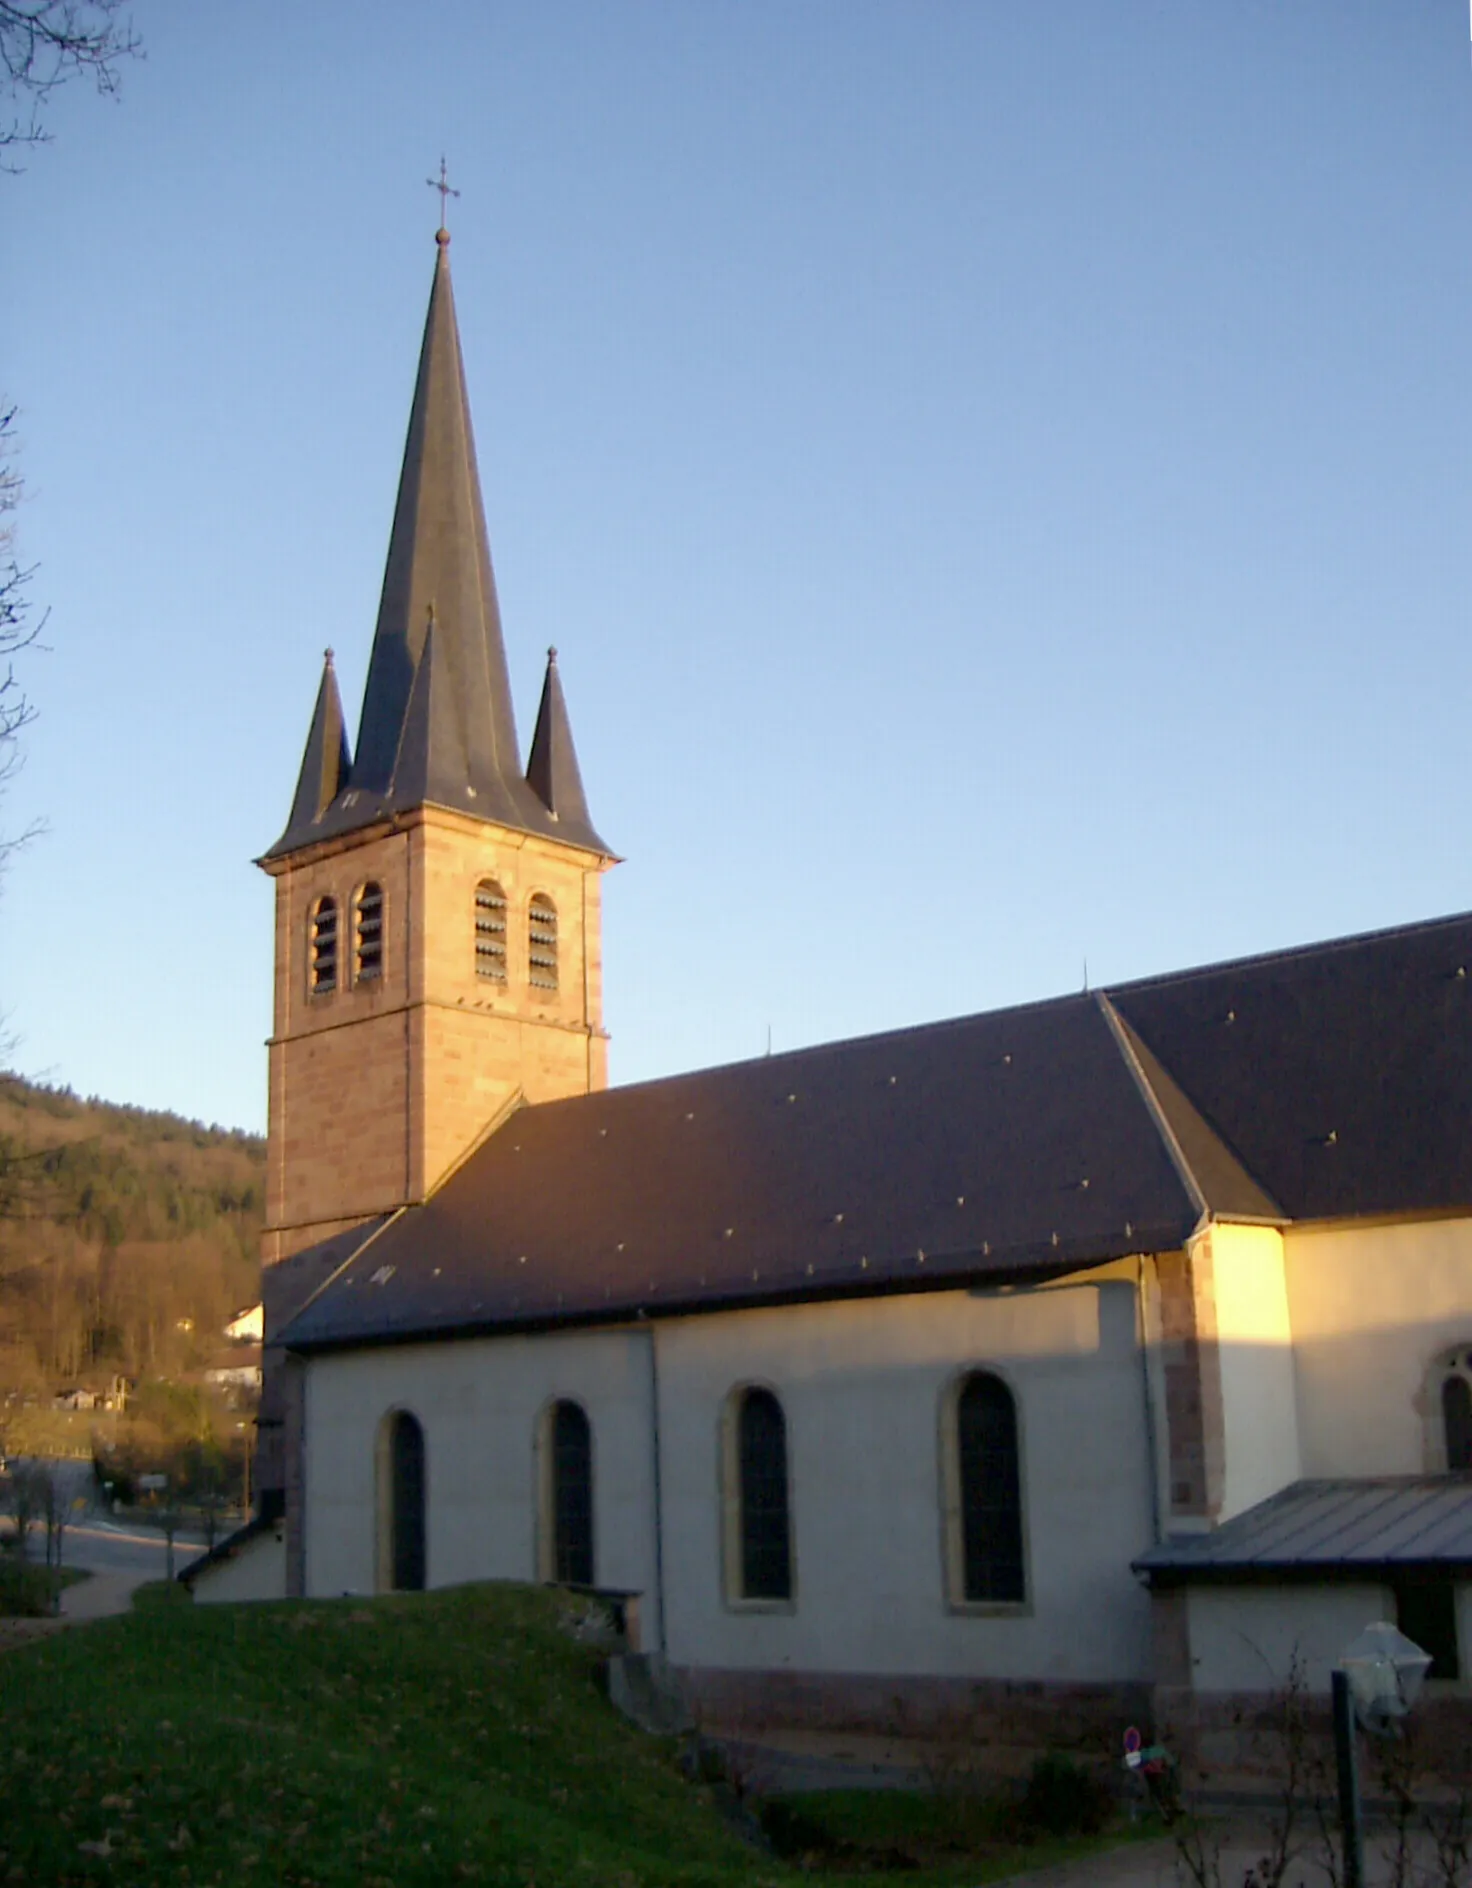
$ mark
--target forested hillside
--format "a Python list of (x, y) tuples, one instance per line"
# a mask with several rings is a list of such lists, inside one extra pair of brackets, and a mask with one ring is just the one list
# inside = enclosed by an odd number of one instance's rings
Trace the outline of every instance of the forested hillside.
[(158, 1113), (90, 1100), (0, 1073), (0, 1398), (82, 1385), (100, 1387), (116, 1374), (138, 1379), (183, 1375), (220, 1347), (222, 1327), (232, 1312), (258, 1298), (258, 1250), (265, 1148), (262, 1138)]

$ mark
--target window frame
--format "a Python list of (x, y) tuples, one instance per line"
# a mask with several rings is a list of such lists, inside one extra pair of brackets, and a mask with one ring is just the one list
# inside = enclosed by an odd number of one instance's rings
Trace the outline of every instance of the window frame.
[[(374, 1589), (378, 1594), (430, 1590), (430, 1486), (427, 1426), (417, 1411), (407, 1405), (395, 1404), (385, 1411), (379, 1422), (375, 1443), (374, 1477), (375, 1499), (375, 1536)], [(420, 1487), (422, 1586), (400, 1588), (395, 1582), (395, 1535), (394, 1438), (398, 1423), (407, 1417), (418, 1428), (421, 1451)]]
[[(797, 1612), (800, 1588), (791, 1422), (783, 1397), (773, 1382), (750, 1378), (731, 1387), (723, 1401), (719, 1425), (719, 1485), (721, 1496), (723, 1602), (728, 1611), (750, 1614), (791, 1615)], [(741, 1466), (741, 1414), (747, 1400), (754, 1392), (769, 1396), (776, 1405), (783, 1423), (784, 1508), (787, 1538), (788, 1591), (785, 1597), (750, 1595), (745, 1591), (745, 1561), (743, 1527), (743, 1486)]]
[(1472, 1454), (1464, 1467), (1453, 1465), (1451, 1425), (1448, 1420), (1447, 1401), (1448, 1390), (1455, 1381), (1465, 1386), (1465, 1393), (1472, 1402), (1472, 1346), (1460, 1344), (1448, 1352), (1443, 1352), (1435, 1367), (1430, 1403), (1436, 1438), (1435, 1456), (1441, 1470), (1450, 1474), (1472, 1474)]
[[(342, 986), (342, 903), (336, 893), (323, 890), (308, 905), (306, 935), (306, 980), (308, 1000), (325, 1000), (337, 994)], [(329, 907), (332, 915), (332, 982), (318, 981), (319, 927)]]
[[(477, 878), (472, 890), (472, 929), (473, 973), (477, 985), (486, 984), (501, 990), (508, 989), (511, 980), (510, 965), (510, 927), (511, 901), (502, 880), (485, 873)], [(500, 898), (501, 925), (500, 932), (500, 976), (482, 969), (481, 893), (485, 890)], [(487, 929), (487, 938), (496, 935)]]
[[(364, 881), (355, 889), (352, 900), (352, 984), (354, 988), (376, 986), (383, 987), (387, 974), (387, 897), (381, 879), (370, 878)], [(378, 907), (377, 911), (376, 968), (366, 972), (363, 965), (364, 944), (363, 927), (365, 897), (370, 893), (376, 895)]]
[[(1034, 1586), (1031, 1557), (1024, 1407), (1018, 1386), (1009, 1371), (988, 1360), (977, 1359), (955, 1370), (941, 1388), (938, 1413), (938, 1437), (942, 1584), (946, 1610), (953, 1615), (972, 1617), (1028, 1617), (1034, 1614)], [(961, 1468), (960, 1403), (969, 1381), (986, 1376), (998, 1382), (1011, 1399), (1014, 1423), (1018, 1496), (1017, 1506), (1022, 1580), (1021, 1598), (967, 1598), (963, 1496)]]
[[(557, 904), (549, 892), (537, 889), (529, 895), (525, 908), (526, 984), (537, 1001), (548, 1003), (560, 1001), (562, 994), (561, 971), (561, 923)], [(550, 915), (552, 936), (551, 945), (551, 981), (539, 976), (538, 965), (546, 960), (537, 958), (536, 952), (540, 941), (533, 936), (533, 929), (539, 913)]]
[[(598, 1574), (597, 1447), (594, 1427), (587, 1406), (580, 1398), (561, 1394), (549, 1397), (538, 1414), (535, 1442), (537, 1463), (535, 1532), (537, 1580), (546, 1584), (596, 1587)], [(588, 1553), (591, 1577), (585, 1582), (563, 1578), (558, 1563), (558, 1469), (556, 1429), (559, 1411), (565, 1408), (577, 1410), (587, 1429), (588, 1516)]]

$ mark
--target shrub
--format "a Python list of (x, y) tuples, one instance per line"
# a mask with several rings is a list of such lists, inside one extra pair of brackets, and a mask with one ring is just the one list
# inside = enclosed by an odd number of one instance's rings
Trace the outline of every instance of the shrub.
[(1018, 1820), (1025, 1830), (1053, 1837), (1100, 1833), (1113, 1813), (1113, 1799), (1107, 1784), (1096, 1772), (1059, 1753), (1049, 1753), (1034, 1762), (1018, 1807)]

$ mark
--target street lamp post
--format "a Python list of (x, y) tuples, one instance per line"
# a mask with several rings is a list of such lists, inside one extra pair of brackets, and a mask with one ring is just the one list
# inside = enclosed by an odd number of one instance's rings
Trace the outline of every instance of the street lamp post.
[(1342, 1654), (1330, 1678), (1345, 1888), (1365, 1888), (1362, 1812), (1357, 1768), (1356, 1716), (1368, 1731), (1388, 1735), (1415, 1703), (1432, 1660), (1428, 1654), (1388, 1622), (1377, 1622), (1365, 1628)]

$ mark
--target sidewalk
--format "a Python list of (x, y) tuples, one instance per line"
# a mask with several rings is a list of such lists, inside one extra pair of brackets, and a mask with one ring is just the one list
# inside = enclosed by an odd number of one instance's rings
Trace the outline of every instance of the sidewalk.
[[(994, 1884), (991, 1888), (1182, 1888), (1191, 1878), (1179, 1865), (1170, 1839), (1131, 1844), (1102, 1856), (1014, 1875)], [(1247, 1819), (1224, 1822), (1218, 1876), (1224, 1888), (1239, 1888), (1269, 1845), (1263, 1827)], [(1290, 1865), (1284, 1877), (1284, 1888), (1330, 1888), (1336, 1877), (1306, 1858)], [(1395, 1878), (1372, 1831), (1366, 1836), (1366, 1888), (1383, 1888)], [(1430, 1849), (1416, 1851), (1418, 1861), (1430, 1866)]]
[(135, 1588), (158, 1576), (147, 1572), (123, 1572), (94, 1572), (88, 1578), (65, 1588), (61, 1596), (62, 1623), (77, 1623), (126, 1613), (131, 1610)]
[(148, 1572), (98, 1572), (63, 1589), (60, 1617), (26, 1618), (0, 1618), (0, 1652), (51, 1635), (74, 1625), (131, 1612), (135, 1588), (157, 1576)]

